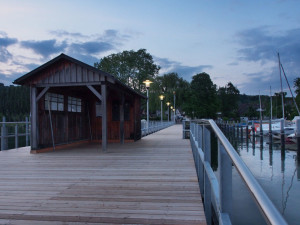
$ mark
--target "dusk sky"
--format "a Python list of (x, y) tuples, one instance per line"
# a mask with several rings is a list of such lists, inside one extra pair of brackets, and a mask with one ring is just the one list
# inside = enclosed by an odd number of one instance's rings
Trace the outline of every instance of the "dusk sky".
[[(188, 81), (192, 81), (192, 76), (198, 73), (205, 72), (209, 74), (213, 82), (218, 86), (223, 86), (230, 81), (243, 93), (252, 95), (260, 93), (269, 94), (270, 85), (273, 92), (280, 92), (280, 83), (277, 54), (280, 53), (282, 64), (292, 87), (294, 78), (300, 77), (300, 0), (254, 0), (250, 1), (240, 0), (146, 0), (68, 0), (53, 0), (49, 1), (37, 0), (18, 1), (14, 0), (0, 0), (0, 81), (6, 85), (10, 85), (12, 81), (62, 53), (66, 54), (91, 65), (108, 55), (126, 50), (137, 50), (143, 48), (154, 57), (155, 63), (161, 66), (160, 75), (171, 72), (175, 72)], [(285, 92), (288, 86), (284, 82)]]

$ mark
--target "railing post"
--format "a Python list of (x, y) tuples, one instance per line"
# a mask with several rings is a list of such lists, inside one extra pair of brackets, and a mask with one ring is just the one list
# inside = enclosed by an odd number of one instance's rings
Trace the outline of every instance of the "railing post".
[(4, 116), (3, 117), (3, 121), (1, 129), (1, 150), (5, 150), (6, 148), (6, 137), (5, 139), (6, 133), (6, 126), (5, 124), (6, 120)]
[(25, 134), (26, 140), (26, 146), (30, 145), (29, 144), (28, 138), (29, 134), (29, 130), (28, 117), (26, 117), (25, 120), (26, 121), (25, 126), (25, 132), (26, 136)]
[[(199, 166), (198, 170), (199, 178), (199, 184), (201, 195), (204, 196), (204, 166), (199, 153), (198, 152), (199, 160)], [(201, 149), (204, 153), (203, 144), (203, 125), (199, 125), (198, 135), (199, 135), (198, 151), (199, 151), (201, 147)]]
[[(205, 172), (204, 175), (204, 202), (205, 212), (207, 223), (209, 225), (213, 224), (212, 223), (211, 200), (211, 186), (207, 172)], [(208, 163), (210, 166), (211, 162), (211, 135), (209, 130), (204, 126), (203, 125), (204, 139), (204, 163)]]
[(16, 123), (15, 128), (15, 148), (18, 148), (18, 126)]
[(199, 142), (198, 130), (198, 126), (199, 126), (196, 122), (195, 125), (195, 131), (194, 136), (195, 134), (195, 139), (197, 142), (197, 146)]
[(232, 164), (231, 160), (226, 151), (224, 147), (218, 139), (218, 146), (219, 150), (218, 153), (218, 157), (220, 176), (219, 174), (220, 180), (220, 190), (219, 188), (220, 194), (220, 205), (221, 213), (226, 213), (230, 216), (231, 215), (232, 207)]

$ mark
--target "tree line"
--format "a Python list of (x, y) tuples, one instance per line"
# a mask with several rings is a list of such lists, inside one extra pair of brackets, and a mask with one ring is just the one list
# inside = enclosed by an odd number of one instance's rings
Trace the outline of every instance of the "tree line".
[[(221, 116), (225, 119), (230, 119), (237, 120), (241, 116), (247, 116), (250, 118), (256, 118), (260, 115), (257, 110), (259, 107), (258, 96), (241, 95), (239, 90), (232, 82), (228, 82), (225, 86), (219, 87), (211, 81), (210, 75), (204, 72), (195, 74), (190, 82), (186, 81), (175, 72), (165, 74), (159, 77), (160, 66), (155, 64), (152, 56), (144, 48), (137, 51), (125, 51), (104, 57), (94, 64), (95, 67), (113, 75), (122, 82), (133, 89), (143, 94), (147, 93), (143, 81), (148, 79), (153, 82), (149, 90), (149, 110), (153, 120), (161, 108), (161, 104), (160, 95), (164, 95), (163, 105), (165, 113), (167, 109), (166, 102), (170, 102), (173, 106), (175, 94), (175, 107), (183, 114), (192, 118), (214, 118)], [(20, 121), (30, 114), (30, 109), (29, 88), (24, 86), (5, 86), (0, 83), (0, 117), (5, 116), (7, 121)], [(274, 118), (281, 118), (281, 94), (276, 92), (273, 98), (272, 113)], [(285, 101), (285, 114), (288, 119), (291, 119), (298, 114), (293, 104), (286, 104), (292, 101), (284, 93)], [(270, 116), (271, 112), (270, 100), (270, 96), (261, 96), (265, 116)], [(299, 106), (300, 100), (300, 77), (294, 80), (294, 87), (296, 87), (296, 100)], [(143, 112), (146, 112), (146, 101), (142, 103)], [(167, 116), (164, 112), (164, 120)], [(156, 119), (161, 119), (158, 115)]]
[(0, 118), (1, 122), (4, 115), (6, 117), (6, 121), (25, 121), (25, 117), (29, 117), (30, 111), (30, 103), (29, 88), (25, 86), (16, 86), (12, 85), (10, 86), (6, 86), (5, 87), (3, 83), (0, 83)]
[[(191, 82), (186, 81), (175, 72), (158, 76), (160, 67), (154, 63), (153, 57), (144, 48), (137, 51), (124, 51), (120, 53), (114, 54), (104, 57), (95, 63), (95, 67), (111, 74), (127, 85), (139, 92), (145, 94), (146, 90), (143, 81), (149, 78), (153, 83), (149, 90), (149, 108), (150, 114), (155, 115), (156, 111), (160, 111), (160, 101), (159, 96), (164, 94), (165, 98), (164, 103), (168, 101), (173, 105), (173, 98), (175, 93), (176, 108), (189, 117), (206, 118), (215, 118), (220, 115), (225, 119), (232, 119), (237, 120), (241, 116), (247, 116), (251, 118), (256, 118), (260, 115), (257, 110), (259, 107), (258, 96), (241, 95), (239, 90), (232, 82), (228, 82), (224, 87), (218, 87), (212, 81), (209, 74), (204, 72), (193, 75)], [(281, 94), (276, 92), (273, 98), (272, 113), (274, 118), (281, 118), (281, 110), (282, 106), (279, 100)], [(292, 119), (297, 113), (294, 105), (290, 104), (291, 99), (286, 97), (286, 93), (284, 93), (285, 103), (285, 114), (287, 119)], [(270, 100), (268, 96), (262, 96), (262, 102), (265, 116), (270, 116), (271, 112)], [(300, 104), (300, 78), (296, 78), (294, 82), (297, 94), (296, 101)], [(168, 107), (164, 104), (164, 112)]]

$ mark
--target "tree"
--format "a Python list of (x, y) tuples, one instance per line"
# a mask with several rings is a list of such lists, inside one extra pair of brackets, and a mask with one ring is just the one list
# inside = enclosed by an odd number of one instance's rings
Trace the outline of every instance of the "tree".
[(132, 51), (124, 51), (120, 53), (114, 54), (104, 57), (94, 64), (95, 67), (113, 75), (123, 83), (136, 90), (141, 92), (145, 92), (145, 87), (143, 81), (147, 79), (153, 80), (157, 75), (159, 71), (160, 67), (154, 63), (153, 58), (150, 54), (146, 52), (146, 49), (141, 49), (137, 51), (130, 50)]
[(208, 74), (203, 72), (194, 76), (193, 76), (190, 87), (190, 94), (189, 103), (187, 106), (187, 110), (188, 114), (192, 116), (192, 115), (198, 118), (216, 118), (216, 113), (218, 109), (219, 105), (218, 104), (216, 86), (211, 80), (209, 75)]
[(174, 97), (174, 93), (175, 91), (175, 96), (176, 106), (175, 104), (176, 109), (180, 109), (180, 111), (182, 111), (184, 103), (185, 103), (187, 98), (186, 94), (189, 88), (189, 83), (182, 78), (179, 77), (177, 73), (167, 73), (169, 74), (165, 74), (162, 76), (157, 76), (154, 81), (149, 91), (150, 107), (150, 112), (155, 113), (158, 109), (160, 112), (161, 104), (159, 97), (160, 95), (164, 95), (163, 107), (163, 111), (167, 110), (166, 104), (164, 104), (168, 101), (170, 102), (173, 107)]
[(295, 101), (296, 99), (296, 103), (299, 109), (300, 103), (300, 78), (296, 78), (294, 81), (294, 84), (296, 96)]
[(238, 105), (239, 95), (240, 93), (238, 89), (230, 82), (228, 82), (228, 84), (224, 87), (220, 87), (218, 91), (218, 94), (220, 102), (220, 108), (223, 116), (226, 117), (230, 118), (234, 118), (238, 117)]
[(30, 107), (29, 88), (25, 86), (4, 86), (1, 82), (0, 85), (0, 116), (2, 121), (2, 116), (6, 116), (6, 121), (20, 121), (24, 120), (27, 115), (28, 118), (30, 111)]

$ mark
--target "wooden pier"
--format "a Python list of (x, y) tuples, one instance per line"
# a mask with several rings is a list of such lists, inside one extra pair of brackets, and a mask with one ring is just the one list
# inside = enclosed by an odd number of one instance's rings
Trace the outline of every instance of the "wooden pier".
[(182, 125), (175, 125), (143, 138), (139, 142), (123, 144), (109, 144), (107, 153), (102, 152), (98, 143), (84, 144), (42, 154), (30, 154), (30, 149), (27, 147), (0, 152), (0, 224), (44, 225), (53, 224), (206, 224), (192, 153), (189, 140), (182, 139)]

